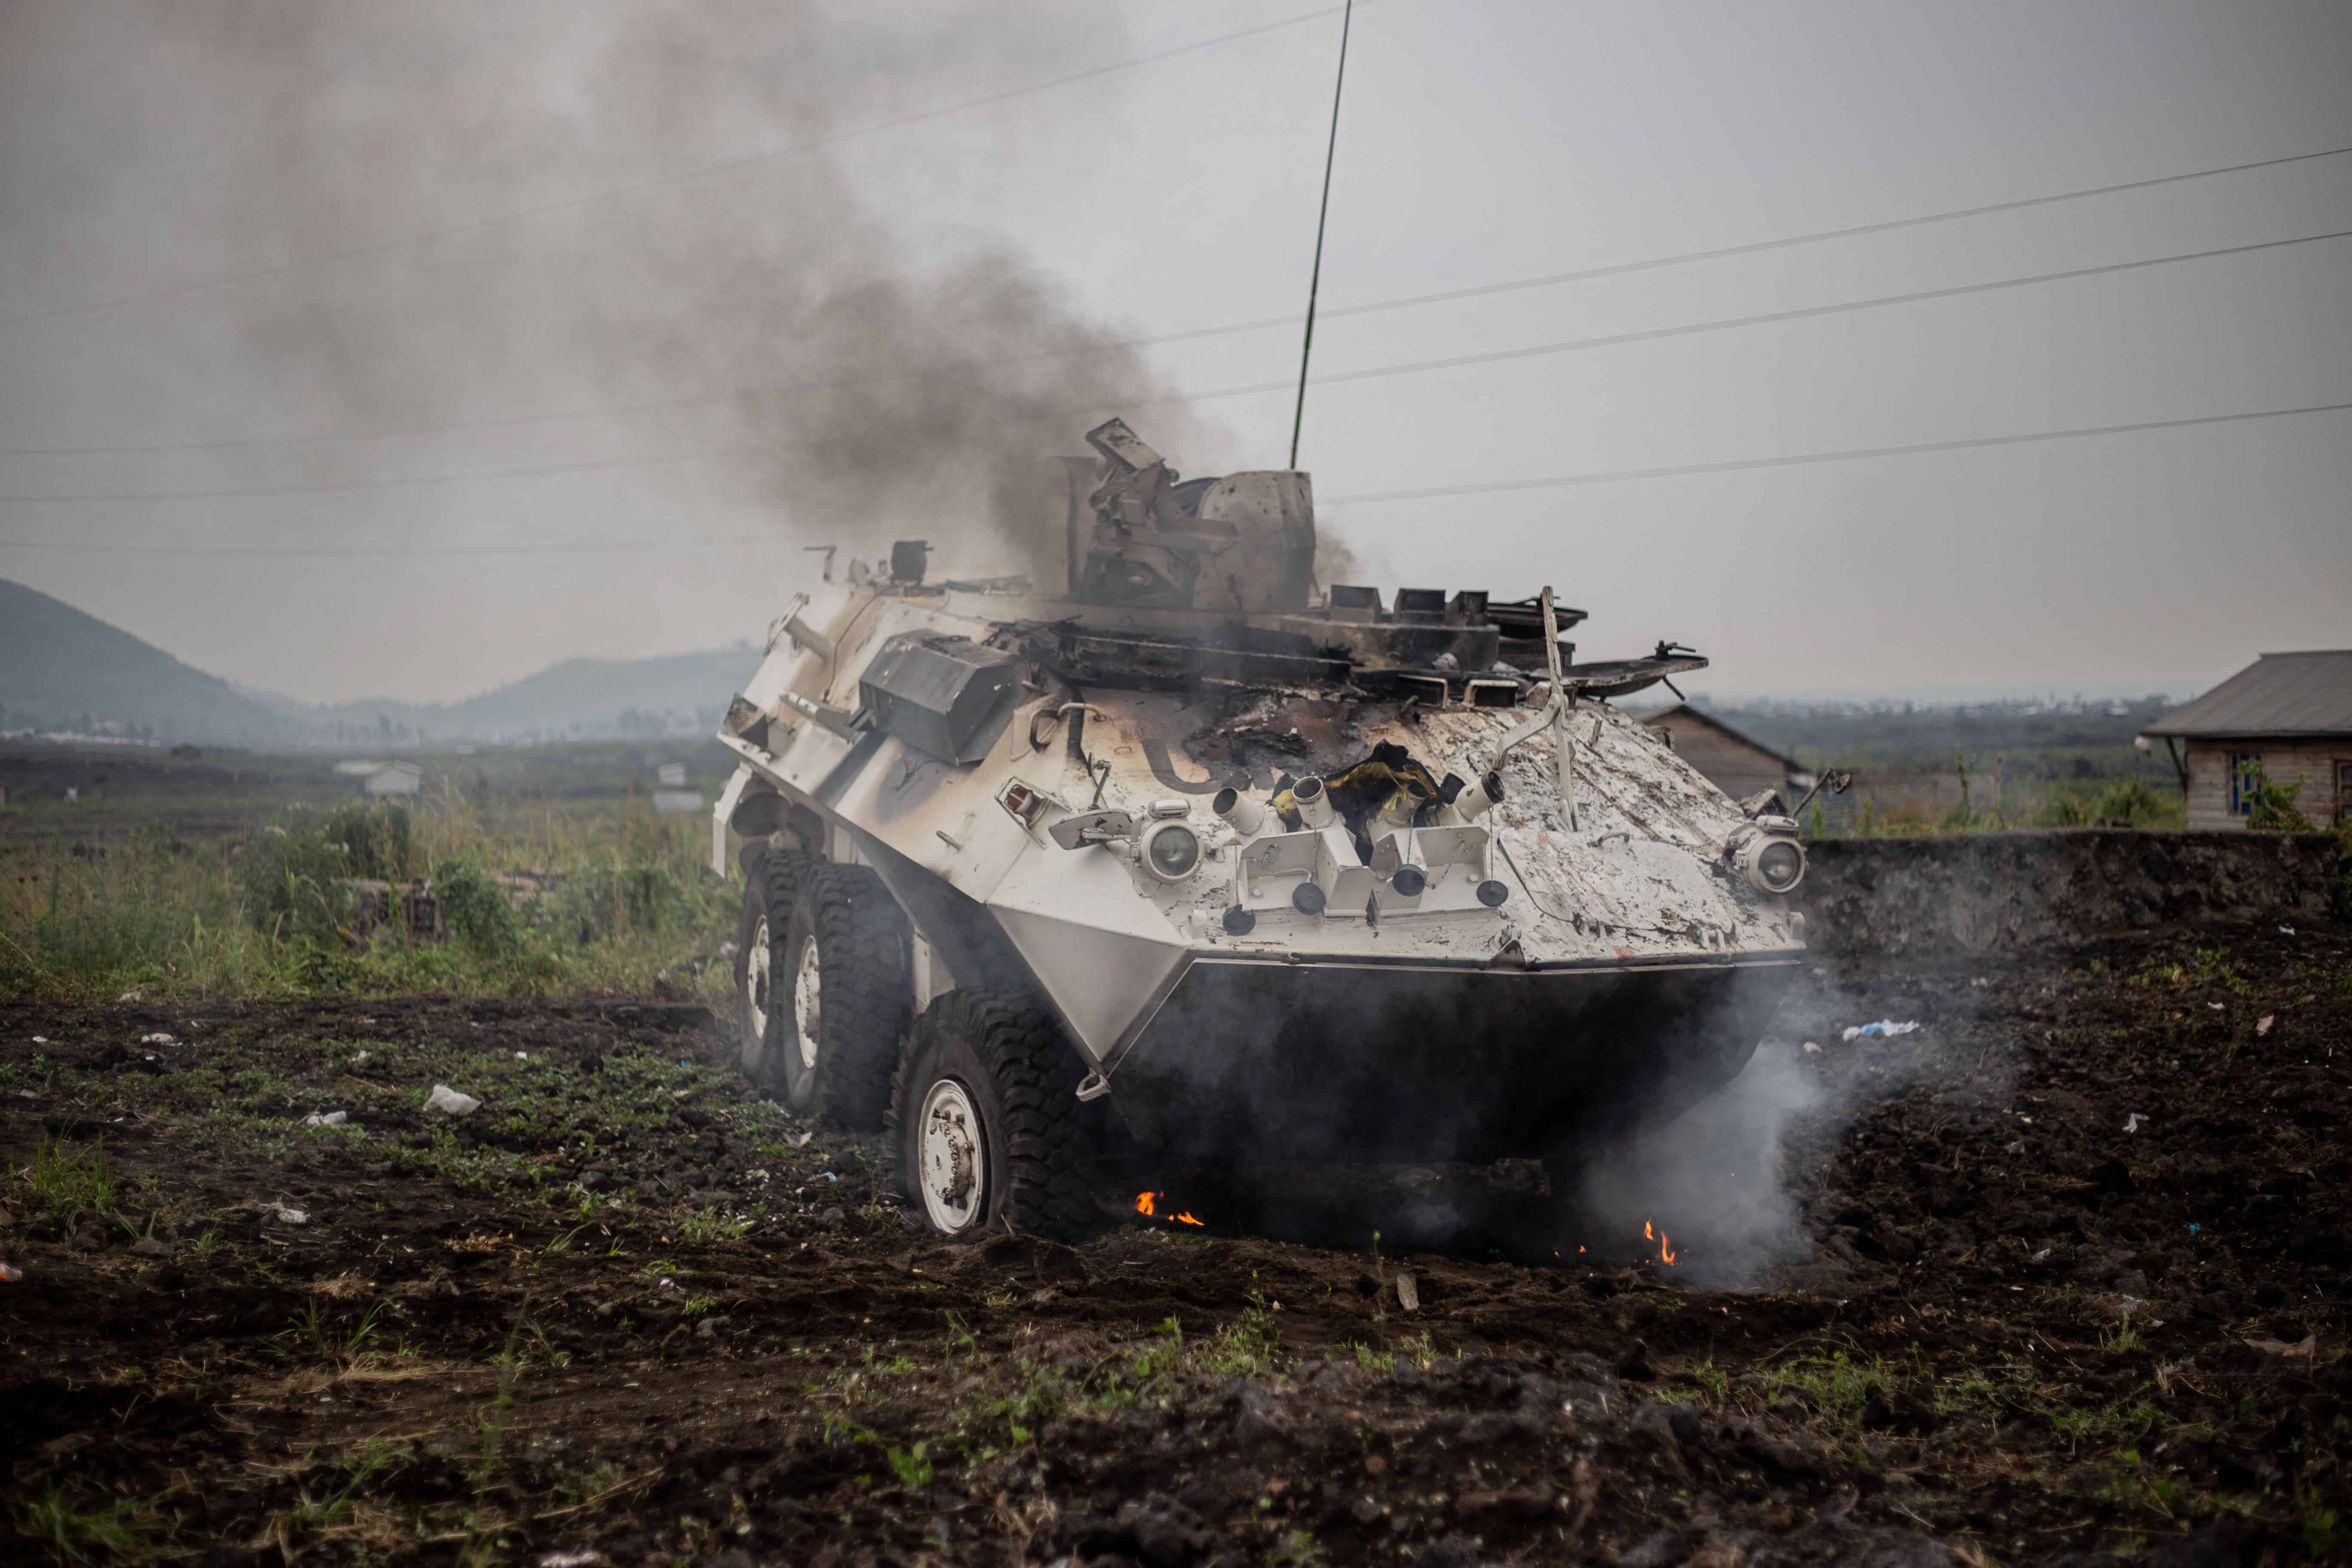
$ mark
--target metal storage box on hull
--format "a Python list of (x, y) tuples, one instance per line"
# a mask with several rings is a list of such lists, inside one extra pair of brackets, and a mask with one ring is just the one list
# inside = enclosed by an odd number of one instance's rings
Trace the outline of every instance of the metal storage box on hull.
[(984, 757), (1020, 700), (1020, 657), (961, 637), (905, 633), (887, 640), (860, 679), (861, 701), (880, 729), (930, 755), (953, 763), (973, 763)]

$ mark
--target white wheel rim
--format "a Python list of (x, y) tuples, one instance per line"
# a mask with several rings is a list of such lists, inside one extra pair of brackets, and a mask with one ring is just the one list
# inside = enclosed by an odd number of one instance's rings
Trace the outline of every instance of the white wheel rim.
[(766, 915), (761, 916), (756, 924), (746, 956), (745, 998), (747, 1027), (741, 1048), (742, 1064), (748, 1069), (756, 1068), (767, 1031), (772, 960), (770, 927)]
[(940, 1233), (953, 1234), (972, 1226), (979, 1220), (986, 1189), (985, 1156), (979, 1119), (962, 1085), (950, 1079), (934, 1083), (922, 1104), (918, 1157), (919, 1181), (929, 1222)]
[(803, 1071), (813, 1071), (818, 1063), (818, 1036), (821, 1019), (821, 968), (818, 944), (812, 934), (801, 946), (793, 984), (793, 1006), (798, 1051)]

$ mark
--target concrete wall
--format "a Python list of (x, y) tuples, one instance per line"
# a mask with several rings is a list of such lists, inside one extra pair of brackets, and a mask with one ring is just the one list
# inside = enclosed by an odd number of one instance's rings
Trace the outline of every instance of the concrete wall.
[(2328, 909), (2339, 861), (2338, 843), (2328, 835), (2080, 828), (1912, 837), (1833, 838), (1807, 841), (1810, 869), (1795, 900), (1808, 913), (1808, 943), (1833, 954), (1927, 957), (1987, 953), (2152, 926), (2274, 918), (2287, 921), (2322, 918)]

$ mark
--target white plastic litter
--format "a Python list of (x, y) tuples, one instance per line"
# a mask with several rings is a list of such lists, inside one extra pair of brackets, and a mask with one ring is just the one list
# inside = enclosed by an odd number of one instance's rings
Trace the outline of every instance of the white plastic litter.
[(1803, 1052), (1809, 1054), (1819, 1054), (1822, 1048), (1817, 1042), (1810, 1041), (1805, 1041), (1802, 1047)]
[(36, 1035), (31, 1037), (31, 1043), (37, 1045), (45, 1045), (48, 1042), (47, 1037)]
[(529, 1061), (529, 1055), (526, 1051), (518, 1050), (513, 1053), (514, 1059), (520, 1061)]
[(309, 1216), (306, 1210), (277, 1201), (272, 1201), (257, 1205), (261, 1213), (289, 1226), (301, 1226), (307, 1224)]
[(364, 1063), (369, 1059), (371, 1053), (363, 1048), (349, 1059), (349, 1065), (357, 1066)]
[(1842, 1033), (1841, 1039), (1849, 1042), (1863, 1037), (1890, 1037), (1908, 1034), (1920, 1028), (1921, 1025), (1915, 1021), (1882, 1020), (1865, 1025), (1847, 1026)]
[(546, 1552), (538, 1561), (538, 1568), (593, 1568), (604, 1561), (603, 1554), (593, 1547)]
[(167, 1032), (155, 1032), (142, 1036), (140, 1042), (143, 1045), (163, 1046), (176, 1046), (181, 1043)]
[(2258, 1038), (2266, 1037), (2275, 1024), (2275, 1015), (2266, 1015), (2257, 1020), (2255, 1032)]
[(2128, 1114), (2122, 1129), (2127, 1134), (2136, 1133), (2141, 1125), (2151, 1120), (2142, 1113), (2133, 1112)]
[(445, 1085), (436, 1084), (425, 1102), (426, 1109), (455, 1117), (461, 1117), (470, 1114), (479, 1108), (481, 1102), (476, 1098), (454, 1090)]
[(788, 1147), (797, 1149), (806, 1146), (814, 1137), (813, 1131), (803, 1131), (799, 1133), (789, 1135), (783, 1141)]
[(323, 1112), (315, 1111), (306, 1116), (300, 1124), (306, 1126), (322, 1126), (329, 1127), (343, 1125), (348, 1120), (348, 1112), (340, 1110)]

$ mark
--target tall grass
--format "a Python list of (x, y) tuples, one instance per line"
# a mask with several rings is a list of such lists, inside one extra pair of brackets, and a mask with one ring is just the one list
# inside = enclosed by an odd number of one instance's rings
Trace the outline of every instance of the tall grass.
[(1863, 798), (1858, 807), (1832, 818), (1817, 807), (1808, 814), (1805, 827), (1810, 836), (1865, 837), (1919, 836), (2048, 827), (2095, 826), (2174, 828), (2186, 826), (2185, 804), (2176, 793), (2158, 789), (2138, 779), (2103, 784), (2057, 784), (2021, 801), (2011, 798), (1996, 808), (1973, 805), (1964, 786), (1961, 801), (1941, 809), (1883, 808), (1867, 795), (1866, 781), (1855, 787)]
[[(637, 992), (663, 983), (688, 987), (723, 984), (718, 948), (732, 933), (740, 895), (700, 864), (707, 818), (656, 816), (634, 800), (619, 808), (524, 808), (490, 817), (454, 795), (415, 816), (400, 805), (349, 805), (328, 812), (297, 809), (260, 834), (193, 842), (159, 825), (98, 851), (54, 843), (16, 858), (0, 888), (0, 995), (105, 998), (133, 989), (153, 995), (225, 996), (426, 990), (524, 994), (554, 990)], [(366, 932), (347, 880), (359, 877), (401, 885), (423, 878), (443, 907), (446, 941), (412, 940), (396, 917)], [(530, 873), (519, 891), (499, 875)]]

